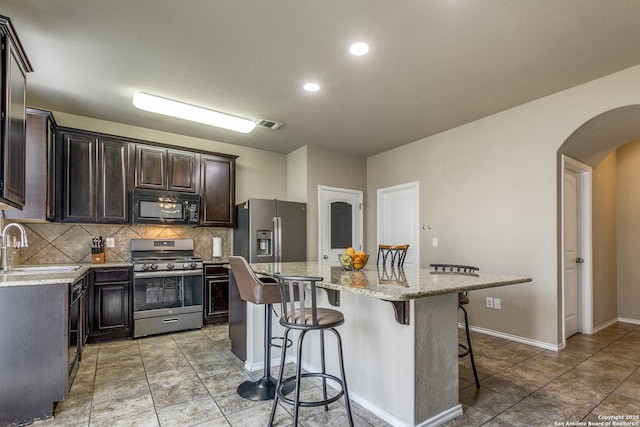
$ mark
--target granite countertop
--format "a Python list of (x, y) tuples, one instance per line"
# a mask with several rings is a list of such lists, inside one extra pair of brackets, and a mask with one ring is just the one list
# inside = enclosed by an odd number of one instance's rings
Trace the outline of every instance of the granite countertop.
[[(99, 264), (85, 263), (68, 264), (79, 267), (75, 270), (62, 272), (49, 271), (45, 273), (25, 274), (5, 274), (0, 271), (0, 288), (4, 287), (25, 286), (72, 283), (81, 278), (90, 268), (101, 268), (128, 267), (132, 266), (132, 262), (107, 262)], [(68, 266), (66, 265), (19, 265), (11, 268), (32, 267), (49, 267)]]
[(315, 262), (291, 262), (289, 263), (256, 263), (250, 264), (255, 272), (271, 276), (276, 273), (287, 275), (312, 276), (319, 276), (325, 279), (316, 286), (324, 288), (370, 296), (389, 301), (406, 301), (419, 298), (473, 290), (531, 282), (533, 278), (527, 277), (498, 274), (480, 273), (476, 276), (457, 274), (433, 274), (433, 269), (407, 267), (400, 269), (382, 269), (370, 264), (360, 271), (349, 271), (336, 264)]

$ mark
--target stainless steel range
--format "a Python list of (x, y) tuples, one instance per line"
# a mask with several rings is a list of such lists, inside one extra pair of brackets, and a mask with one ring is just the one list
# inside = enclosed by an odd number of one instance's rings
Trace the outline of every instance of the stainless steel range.
[(131, 255), (133, 263), (134, 313), (134, 337), (198, 328), (202, 327), (203, 321), (203, 263), (201, 258), (194, 256), (194, 239), (131, 239)]

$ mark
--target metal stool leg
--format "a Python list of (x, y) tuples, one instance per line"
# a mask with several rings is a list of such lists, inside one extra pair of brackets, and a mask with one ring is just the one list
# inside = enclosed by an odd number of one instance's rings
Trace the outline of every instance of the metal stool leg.
[(342, 346), (341, 338), (337, 330), (331, 328), (330, 330), (334, 332), (338, 344), (339, 362), (342, 382), (342, 386), (345, 400), (345, 407), (350, 427), (354, 426), (348, 393), (348, 389), (347, 384), (344, 365)]
[[(326, 402), (327, 399), (327, 387), (325, 374), (326, 374), (325, 352), (324, 341), (324, 330), (320, 330), (320, 335), (321, 357), (321, 365), (323, 377), (322, 376), (323, 392), (323, 397)], [(328, 404), (325, 404), (325, 411), (328, 411)]]
[(302, 376), (301, 367), (302, 357), (303, 339), (306, 334), (307, 330), (302, 330), (298, 339), (298, 346), (296, 366), (296, 377), (295, 382), (296, 384), (294, 406), (293, 423), (293, 427), (297, 427), (298, 423), (298, 419), (300, 404), (301, 380)]
[[(280, 397), (280, 385), (282, 381), (285, 367), (286, 354), (288, 347), (287, 345), (283, 345), (281, 356), (280, 370), (278, 376), (276, 388), (276, 392), (273, 401), (272, 408), (268, 425), (270, 427), (272, 426), (277, 408), (278, 401)], [(287, 342), (290, 329), (285, 328), (283, 342)]]
[(462, 357), (468, 354), (470, 358), (476, 385), (477, 388), (480, 388), (480, 384), (475, 364), (471, 342), (469, 327), (468, 316), (466, 309), (460, 305), (459, 307), (463, 312), (464, 316), (465, 330), (467, 342), (467, 347), (462, 346), (467, 351), (459, 356)]

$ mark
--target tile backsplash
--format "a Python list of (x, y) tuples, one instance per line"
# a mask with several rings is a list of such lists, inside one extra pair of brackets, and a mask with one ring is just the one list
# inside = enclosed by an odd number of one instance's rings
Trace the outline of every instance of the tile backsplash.
[[(91, 245), (93, 236), (114, 237), (115, 247), (111, 248), (105, 248), (105, 261), (109, 262), (130, 261), (130, 240), (136, 238), (155, 238), (159, 239), (186, 238), (193, 238), (194, 242), (196, 255), (206, 260), (212, 259), (213, 236), (222, 238), (222, 254), (224, 259), (231, 254), (231, 245), (233, 229), (223, 228), (176, 226), (139, 225), (92, 224), (44, 223), (22, 223), (28, 233), (28, 247), (17, 249), (11, 261), (11, 265), (26, 264), (64, 264), (86, 262), (91, 262)], [(11, 230), (11, 237), (15, 234), (17, 230)]]

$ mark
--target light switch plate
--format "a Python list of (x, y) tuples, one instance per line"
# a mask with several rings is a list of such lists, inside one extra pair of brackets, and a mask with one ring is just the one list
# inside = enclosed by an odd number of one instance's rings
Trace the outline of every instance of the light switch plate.
[(106, 240), (106, 247), (113, 248), (111, 247), (115, 247), (115, 239), (112, 237), (107, 237)]

